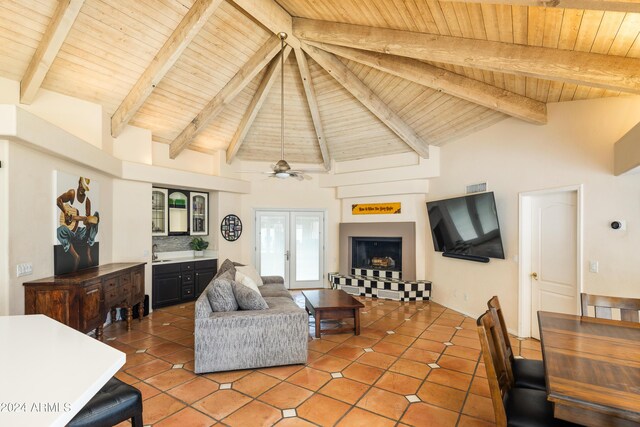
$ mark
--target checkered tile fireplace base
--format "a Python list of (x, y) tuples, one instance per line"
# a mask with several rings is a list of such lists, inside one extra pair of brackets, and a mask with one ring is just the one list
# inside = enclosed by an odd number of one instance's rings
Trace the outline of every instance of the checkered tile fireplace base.
[(400, 301), (410, 301), (429, 300), (431, 292), (431, 281), (403, 281), (401, 278), (401, 273), (396, 271), (360, 269), (351, 269), (351, 275), (341, 275), (337, 273), (329, 273), (328, 277), (333, 289), (341, 289), (350, 294), (355, 295), (362, 295), (366, 297), (375, 297)]

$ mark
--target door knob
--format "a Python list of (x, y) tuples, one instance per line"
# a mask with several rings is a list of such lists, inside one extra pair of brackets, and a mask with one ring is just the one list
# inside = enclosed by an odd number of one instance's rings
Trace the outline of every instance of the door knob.
[(536, 272), (532, 272), (530, 276), (535, 280), (538, 280), (538, 274)]

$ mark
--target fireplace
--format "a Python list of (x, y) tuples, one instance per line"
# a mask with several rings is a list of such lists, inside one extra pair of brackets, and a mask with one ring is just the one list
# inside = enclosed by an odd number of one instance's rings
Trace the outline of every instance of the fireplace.
[(351, 237), (352, 258), (351, 263), (352, 268), (363, 269), (373, 269), (397, 271), (402, 271), (402, 237)]
[[(358, 262), (372, 263), (374, 257), (378, 266), (374, 267), (368, 265), (362, 268), (378, 270), (390, 270), (399, 271), (404, 280), (412, 281), (416, 280), (416, 227), (415, 222), (363, 222), (361, 223), (340, 223), (339, 238), (339, 273), (343, 275), (351, 274), (351, 269), (359, 267)], [(385, 258), (392, 258), (395, 265), (392, 269), (383, 266), (391, 262)], [(371, 245), (371, 241), (378, 241), (378, 245)], [(369, 247), (363, 254), (362, 246)], [(377, 251), (385, 248), (385, 253)], [(397, 249), (391, 249), (392, 245)]]

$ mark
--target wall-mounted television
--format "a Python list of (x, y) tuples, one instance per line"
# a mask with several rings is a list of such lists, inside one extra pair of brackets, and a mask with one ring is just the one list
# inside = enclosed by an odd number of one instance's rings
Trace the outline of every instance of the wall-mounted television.
[(427, 202), (427, 209), (435, 252), (443, 252), (443, 256), (465, 259), (482, 262), (488, 262), (490, 258), (504, 259), (504, 253), (493, 191), (447, 199)]

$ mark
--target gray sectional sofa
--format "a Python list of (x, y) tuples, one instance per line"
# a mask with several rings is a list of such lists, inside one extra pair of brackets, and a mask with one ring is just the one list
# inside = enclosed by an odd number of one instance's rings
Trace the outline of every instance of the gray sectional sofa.
[(264, 285), (259, 287), (260, 292), (269, 307), (265, 310), (243, 310), (223, 312), (213, 312), (205, 289), (196, 302), (195, 311), (195, 373), (202, 373), (306, 363), (307, 357), (308, 325), (308, 314), (298, 306), (284, 286), (283, 278), (275, 276), (262, 277)]

